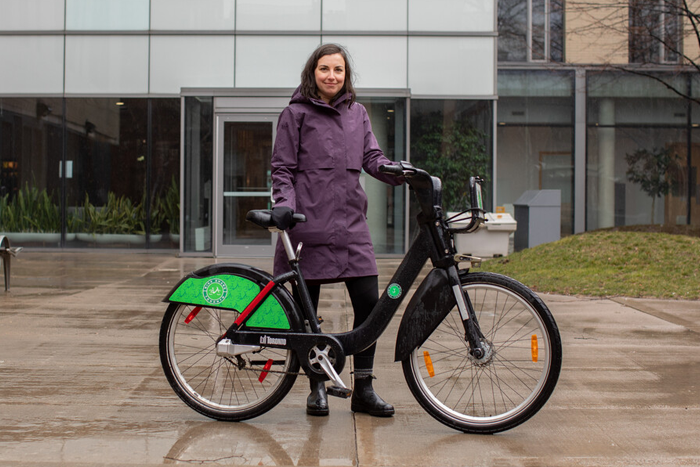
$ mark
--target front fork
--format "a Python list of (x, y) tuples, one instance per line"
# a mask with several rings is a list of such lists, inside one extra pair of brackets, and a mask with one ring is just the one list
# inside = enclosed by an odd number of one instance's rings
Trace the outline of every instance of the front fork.
[(468, 294), (464, 293), (456, 266), (452, 266), (447, 269), (449, 282), (454, 294), (457, 305), (465, 330), (465, 337), (469, 344), (470, 348), (470, 353), (475, 359), (479, 360), (485, 357), (486, 353), (484, 346), (484, 337), (478, 325), (474, 309)]

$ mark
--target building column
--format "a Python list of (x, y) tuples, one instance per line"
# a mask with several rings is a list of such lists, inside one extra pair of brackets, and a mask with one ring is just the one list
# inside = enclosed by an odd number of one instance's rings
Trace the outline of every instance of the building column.
[(600, 102), (599, 111), (599, 127), (598, 131), (599, 141), (598, 188), (598, 228), (614, 227), (615, 223), (615, 128), (611, 126), (615, 124), (615, 102), (611, 99), (605, 99)]
[(586, 227), (587, 204), (586, 201), (586, 153), (587, 136), (586, 107), (586, 73), (585, 69), (580, 68), (576, 70), (574, 91), (575, 107), (574, 138), (574, 201), (574, 233), (581, 233), (585, 231)]

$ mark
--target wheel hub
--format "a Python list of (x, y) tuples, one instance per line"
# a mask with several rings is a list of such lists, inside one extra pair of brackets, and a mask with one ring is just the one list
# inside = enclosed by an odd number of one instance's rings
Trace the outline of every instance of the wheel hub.
[(485, 340), (482, 340), (481, 343), (484, 355), (480, 358), (475, 357), (472, 353), (469, 353), (469, 358), (475, 365), (480, 366), (485, 366), (491, 363), (495, 355), (495, 351), (493, 345), (489, 342)]

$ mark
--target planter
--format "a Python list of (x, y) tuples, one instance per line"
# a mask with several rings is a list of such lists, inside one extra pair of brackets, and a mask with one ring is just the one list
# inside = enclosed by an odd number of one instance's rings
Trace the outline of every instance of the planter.
[[(14, 243), (22, 244), (23, 243), (53, 243), (60, 244), (61, 233), (47, 233), (25, 232), (10, 232), (8, 233), (0, 233), (0, 235), (4, 235)], [(68, 237), (73, 234), (67, 234), (67, 242), (72, 239)]]
[(172, 242), (179, 244), (180, 240), (180, 234), (178, 234), (170, 233), (169, 235)]
[(110, 244), (120, 244), (141, 245), (145, 244), (145, 235), (127, 234), (103, 234), (77, 233), (77, 239), (84, 242), (103, 245)]

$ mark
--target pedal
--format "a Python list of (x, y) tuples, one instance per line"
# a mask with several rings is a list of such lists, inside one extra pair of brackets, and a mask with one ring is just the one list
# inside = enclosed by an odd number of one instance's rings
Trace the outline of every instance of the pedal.
[(332, 396), (347, 399), (352, 395), (352, 389), (348, 388), (343, 388), (336, 386), (330, 386), (325, 389), (327, 394)]

